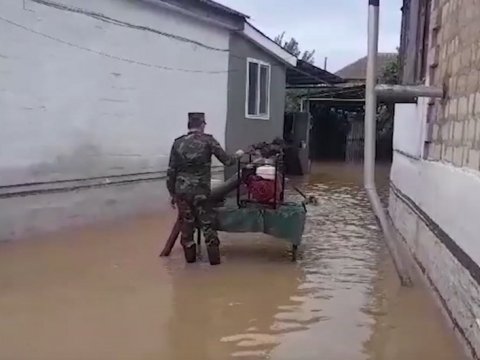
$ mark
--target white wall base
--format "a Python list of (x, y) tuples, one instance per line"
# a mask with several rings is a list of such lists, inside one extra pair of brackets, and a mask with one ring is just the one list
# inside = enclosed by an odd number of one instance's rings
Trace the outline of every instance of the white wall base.
[(480, 264), (480, 222), (478, 218), (480, 211), (480, 173), (472, 170), (457, 167), (445, 163), (412, 159), (395, 152), (392, 168), (391, 179), (393, 184), (409, 197), (443, 229), (457, 244), (466, 253), (478, 264)]
[(48, 193), (29, 196), (1, 199), (2, 207), (0, 214), (0, 241), (9, 241), (54, 231), (65, 228), (85, 225), (143, 213), (159, 212), (168, 209), (168, 194), (164, 180), (127, 184), (56, 193)]
[[(51, 183), (38, 186), (18, 187), (10, 189), (0, 189), (0, 199), (2, 206), (0, 212), (0, 242), (18, 239), (55, 231), (66, 228), (80, 226), (148, 213), (160, 213), (170, 208), (169, 197), (164, 178), (166, 174), (158, 173), (157, 174), (135, 175), (116, 178), (107, 178), (92, 180), (86, 180), (64, 183)], [(212, 168), (212, 188), (223, 182), (224, 172), (223, 167)]]
[(395, 226), (408, 245), (410, 251), (422, 268), (441, 298), (448, 313), (471, 351), (480, 356), (480, 287), (477, 275), (472, 271), (480, 254), (474, 246), (480, 246), (475, 232), (480, 222), (471, 218), (480, 213), (480, 202), (476, 202), (476, 211), (471, 208), (480, 192), (480, 182), (475, 174), (444, 164), (415, 160), (396, 154), (392, 171), (392, 189), (389, 205), (389, 212)]

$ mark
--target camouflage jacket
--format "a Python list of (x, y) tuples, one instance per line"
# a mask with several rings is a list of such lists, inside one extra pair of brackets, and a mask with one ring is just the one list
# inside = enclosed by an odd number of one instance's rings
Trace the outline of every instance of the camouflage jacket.
[(170, 153), (169, 167), (167, 173), (167, 187), (170, 195), (186, 194), (195, 195), (209, 195), (211, 188), (211, 157), (213, 155), (226, 166), (233, 165), (237, 159), (233, 156), (228, 156), (212, 135), (196, 132), (189, 132), (188, 134), (180, 137), (175, 140)]

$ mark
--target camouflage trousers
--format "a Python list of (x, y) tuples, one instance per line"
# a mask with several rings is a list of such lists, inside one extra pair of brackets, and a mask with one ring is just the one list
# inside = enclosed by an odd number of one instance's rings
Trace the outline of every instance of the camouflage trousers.
[(194, 231), (197, 226), (202, 230), (207, 246), (212, 245), (218, 245), (219, 241), (217, 233), (213, 226), (215, 219), (215, 214), (210, 203), (204, 195), (179, 195), (175, 198), (181, 222), (181, 242), (182, 246), (187, 247), (194, 245)]

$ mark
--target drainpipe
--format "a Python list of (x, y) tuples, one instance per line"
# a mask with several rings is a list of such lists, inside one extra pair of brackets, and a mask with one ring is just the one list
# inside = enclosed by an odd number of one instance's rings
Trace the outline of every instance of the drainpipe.
[(368, 50), (366, 84), (365, 113), (364, 172), (364, 186), (374, 212), (382, 228), (385, 242), (391, 255), (402, 286), (412, 286), (412, 279), (397, 249), (396, 242), (385, 211), (381, 203), (375, 184), (376, 123), (377, 103), (375, 87), (377, 80), (376, 72), (377, 68), (378, 43), (379, 27), (379, 12), (380, 0), (369, 0), (368, 19)]

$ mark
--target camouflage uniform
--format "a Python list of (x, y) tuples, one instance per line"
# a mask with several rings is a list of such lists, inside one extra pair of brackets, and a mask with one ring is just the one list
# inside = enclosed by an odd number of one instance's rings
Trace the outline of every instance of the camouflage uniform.
[(195, 225), (198, 224), (202, 229), (207, 245), (218, 245), (219, 241), (216, 231), (213, 227), (214, 215), (211, 204), (208, 199), (211, 188), (211, 158), (214, 154), (224, 165), (229, 166), (235, 163), (236, 157), (227, 155), (218, 142), (211, 135), (196, 131), (192, 131), (187, 134), (176, 139), (172, 147), (167, 175), (167, 189), (176, 202), (182, 223), (181, 230), (181, 242), (184, 247), (188, 247), (194, 245), (193, 234)]

